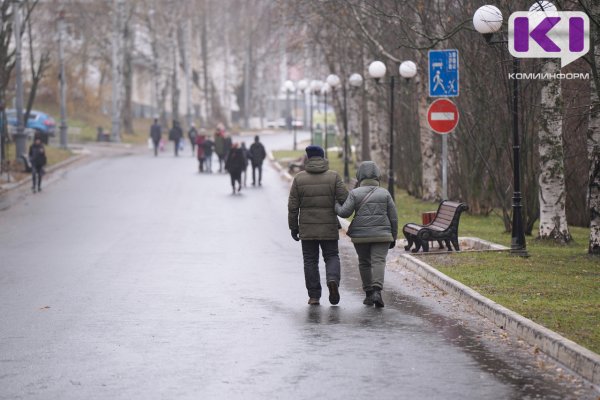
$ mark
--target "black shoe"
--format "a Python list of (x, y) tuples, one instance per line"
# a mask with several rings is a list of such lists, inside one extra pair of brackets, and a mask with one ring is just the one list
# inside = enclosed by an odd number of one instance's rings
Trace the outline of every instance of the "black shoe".
[(384, 303), (381, 296), (381, 291), (379, 290), (374, 290), (371, 298), (375, 306), (375, 307), (380, 308), (384, 307)]
[(39, 192), (43, 191), (42, 190), (41, 186), (40, 188), (39, 186), (37, 190), (39, 191), (37, 192)]
[(329, 300), (332, 305), (336, 305), (338, 304), (340, 300), (340, 296), (338, 288), (338, 284), (334, 281), (328, 281), (327, 285), (329, 289)]
[(36, 193), (36, 189), (34, 186), (32, 189), (33, 194), (34, 193)]
[(366, 291), (366, 296), (363, 302), (363, 304), (369, 306), (373, 306), (374, 304), (372, 297), (373, 293), (373, 291)]

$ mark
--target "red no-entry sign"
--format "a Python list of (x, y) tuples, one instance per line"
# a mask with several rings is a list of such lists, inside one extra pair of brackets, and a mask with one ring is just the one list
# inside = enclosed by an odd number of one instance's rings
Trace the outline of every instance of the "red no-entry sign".
[(428, 121), (431, 129), (435, 132), (441, 134), (446, 134), (454, 130), (458, 123), (459, 117), (457, 106), (451, 101), (447, 99), (436, 99), (429, 107), (427, 115), (428, 115)]

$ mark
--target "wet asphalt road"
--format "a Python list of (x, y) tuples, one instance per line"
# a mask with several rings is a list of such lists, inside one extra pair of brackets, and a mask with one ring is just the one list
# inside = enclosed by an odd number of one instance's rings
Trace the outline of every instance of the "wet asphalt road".
[[(304, 283), (300, 245), (290, 238), (287, 226), (287, 184), (266, 164), (263, 188), (246, 187), (241, 194), (232, 197), (227, 174), (198, 175), (196, 163), (187, 150), (177, 159), (169, 151), (155, 158), (146, 153), (98, 160), (73, 170), (35, 196), (28, 196), (18, 205), (0, 213), (0, 399), (315, 399), (485, 399), (570, 398), (591, 396), (589, 391), (573, 392), (574, 388), (514, 356), (520, 350), (491, 347), (460, 319), (437, 308), (417, 295), (409, 274), (389, 272), (385, 309), (363, 307), (354, 251), (347, 242), (342, 242), (343, 271), (340, 306), (330, 306), (325, 294), (319, 307), (308, 307)], [(288, 147), (289, 135), (263, 138), (269, 148)]]

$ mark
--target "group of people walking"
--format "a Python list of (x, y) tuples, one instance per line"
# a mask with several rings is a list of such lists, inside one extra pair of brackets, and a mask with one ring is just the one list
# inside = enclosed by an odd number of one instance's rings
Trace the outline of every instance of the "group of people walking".
[(353, 242), (358, 258), (359, 270), (365, 295), (364, 304), (370, 306), (385, 307), (381, 293), (383, 288), (386, 262), (388, 250), (395, 246), (398, 230), (398, 219), (395, 204), (388, 191), (380, 187), (381, 172), (373, 161), (366, 161), (361, 164), (357, 172), (357, 187), (349, 192), (338, 173), (330, 169), (322, 147), (309, 145), (306, 149), (307, 160), (305, 170), (297, 174), (292, 183), (288, 200), (288, 223), (292, 238), (301, 242), (304, 265), (305, 283), (309, 298), (308, 305), (319, 305), (322, 291), (318, 262), (320, 248), (325, 262), (326, 280), (331, 304), (338, 304), (340, 300), (339, 288), (341, 275), (341, 269), (338, 246), (340, 225), (337, 216), (348, 217), (354, 214), (354, 218), (347, 232)]
[[(246, 187), (246, 173), (248, 166), (252, 165), (252, 185), (262, 186), (262, 166), (266, 155), (266, 151), (258, 136), (254, 137), (254, 142), (248, 149), (245, 143), (234, 143), (231, 138), (226, 132), (222, 124), (218, 125), (212, 138), (196, 129), (195, 124), (191, 123), (188, 135), (193, 156), (195, 154), (198, 160), (198, 169), (200, 173), (213, 173), (212, 165), (213, 153), (216, 154), (219, 163), (218, 170), (219, 174), (226, 171), (230, 174), (233, 194), (241, 192), (242, 185)], [(150, 138), (153, 144), (155, 157), (157, 156), (162, 138), (162, 128), (156, 118), (150, 129)], [(178, 122), (174, 121), (173, 126), (169, 133), (169, 139), (174, 142), (175, 156), (178, 156), (181, 141), (183, 137), (183, 132)]]

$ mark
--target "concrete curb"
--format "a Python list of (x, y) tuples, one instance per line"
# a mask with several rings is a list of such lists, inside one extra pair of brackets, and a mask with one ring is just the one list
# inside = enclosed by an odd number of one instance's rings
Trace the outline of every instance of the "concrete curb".
[(477, 312), (490, 320), (499, 327), (519, 337), (531, 345), (538, 347), (544, 353), (567, 367), (582, 377), (597, 385), (600, 384), (600, 356), (570, 340), (496, 303), (470, 288), (444, 274), (422, 261), (408, 254), (404, 254), (399, 257), (399, 264), (416, 273), (437, 287), (453, 295), (473, 308)]
[[(575, 373), (596, 385), (600, 385), (600, 355), (595, 353), (560, 335), (485, 297), (471, 288), (451, 278), (424, 262), (409, 254), (402, 254), (399, 258), (400, 265), (416, 273), (435, 286), (453, 295), (459, 300), (465, 302), (478, 313), (491, 321), (500, 328), (518, 336), (529, 344), (537, 347), (545, 354), (564, 365)], [(271, 152), (269, 158), (274, 166), (284, 178), (291, 182), (293, 178), (274, 158)], [(505, 251), (506, 247), (487, 242), (481, 241), (489, 245), (490, 250)], [(350, 222), (345, 219), (338, 217), (344, 231), (347, 231)]]

